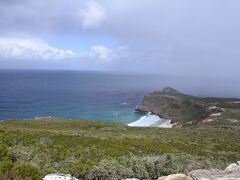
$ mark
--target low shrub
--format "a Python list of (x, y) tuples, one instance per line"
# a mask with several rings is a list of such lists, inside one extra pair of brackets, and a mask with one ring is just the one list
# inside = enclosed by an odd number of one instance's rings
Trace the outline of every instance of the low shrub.
[(40, 172), (38, 168), (27, 163), (22, 163), (18, 162), (14, 164), (13, 171), (14, 179), (17, 180), (41, 180), (41, 177)]
[(133, 177), (141, 179), (157, 179), (158, 177), (181, 172), (185, 172), (186, 173), (194, 169), (206, 167), (211, 167), (212, 164), (207, 160), (200, 157), (192, 156), (185, 154), (165, 154), (167, 155), (155, 156), (142, 157), (138, 157), (132, 156), (134, 157), (123, 158), (119, 161), (113, 160), (103, 160), (96, 166), (91, 169), (89, 173), (89, 179), (107, 180), (114, 179), (118, 180), (126, 178)]
[(79, 178), (80, 179), (87, 179), (88, 172), (89, 172), (91, 168), (95, 165), (95, 162), (90, 160), (86, 162), (85, 163), (81, 161), (78, 161), (74, 163), (69, 166), (67, 171), (72, 175), (75, 177)]
[(102, 160), (99, 164), (99, 165), (93, 167), (90, 171), (88, 177), (88, 179), (103, 180), (113, 179), (115, 180), (122, 179), (130, 177), (133, 177), (134, 173), (133, 170), (122, 165), (116, 160)]
[(12, 172), (13, 162), (6, 158), (5, 159), (1, 159), (0, 164), (0, 179), (10, 179), (12, 176)]
[(11, 161), (15, 161), (15, 158), (12, 153), (10, 153), (5, 145), (0, 144), (0, 161), (4, 159), (9, 159)]

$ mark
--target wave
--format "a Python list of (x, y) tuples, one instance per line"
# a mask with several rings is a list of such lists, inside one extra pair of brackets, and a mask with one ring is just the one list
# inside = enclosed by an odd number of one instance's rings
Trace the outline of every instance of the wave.
[(173, 124), (171, 124), (171, 120), (169, 120), (161, 118), (158, 116), (150, 112), (147, 113), (147, 114), (141, 117), (141, 118), (134, 122), (128, 124), (128, 126), (137, 127), (155, 127), (172, 128), (173, 126)]

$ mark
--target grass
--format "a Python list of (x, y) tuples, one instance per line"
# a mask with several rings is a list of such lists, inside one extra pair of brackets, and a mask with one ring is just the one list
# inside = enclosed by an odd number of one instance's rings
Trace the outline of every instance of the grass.
[[(240, 126), (233, 126), (203, 127), (192, 127), (168, 129), (154, 128), (139, 128), (129, 127), (121, 124), (104, 122), (63, 120), (53, 119), (49, 120), (18, 120), (4, 121), (0, 122), (0, 145), (6, 147), (8, 152), (4, 156), (11, 154), (13, 164), (17, 163), (19, 168), (19, 163), (26, 163), (38, 169), (41, 176), (54, 172), (71, 173), (80, 178), (101, 179), (99, 176), (95, 176), (104, 166), (102, 161), (108, 161), (107, 165), (113, 163), (112, 167), (116, 166), (127, 167), (126, 162), (130, 162), (135, 158), (152, 158), (166, 155), (170, 155), (177, 160), (181, 156), (188, 157), (190, 165), (193, 161), (196, 165), (201, 158), (205, 163), (199, 165), (203, 165), (215, 168), (222, 168), (228, 164), (236, 161), (240, 159)], [(135, 172), (126, 169), (129, 175)], [(119, 178), (125, 177), (123, 173)], [(139, 159), (140, 164), (144, 161)], [(152, 172), (151, 179), (154, 176)], [(10, 169), (12, 172), (15, 168)], [(108, 171), (112, 171), (111, 167)], [(14, 173), (10, 173), (12, 177)], [(30, 171), (35, 171), (35, 168)], [(191, 170), (190, 168), (184, 169)]]

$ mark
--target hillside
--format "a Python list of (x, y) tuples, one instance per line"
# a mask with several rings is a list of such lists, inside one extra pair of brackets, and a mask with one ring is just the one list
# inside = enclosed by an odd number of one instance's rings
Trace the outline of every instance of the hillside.
[(0, 121), (0, 179), (7, 179), (12, 176), (21, 179), (28, 177), (35, 179), (39, 179), (47, 174), (56, 172), (69, 173), (78, 178), (91, 179), (121, 179), (129, 177), (135, 177), (141, 179), (151, 179), (178, 172), (188, 172), (195, 169), (206, 168), (225, 168), (227, 165), (240, 159), (240, 126), (211, 127), (187, 128), (175, 128), (171, 129), (153, 128), (135, 128), (115, 123), (69, 120), (47, 119), (49, 120), (22, 120)]
[(205, 97), (200, 97), (184, 94), (175, 90), (171, 88), (165, 88), (161, 91), (154, 92), (146, 95), (144, 97), (142, 104), (136, 107), (136, 111), (147, 112), (151, 112), (161, 117), (167, 119), (171, 119), (178, 126), (189, 126), (193, 125), (208, 126), (217, 126), (240, 125), (240, 99), (234, 98), (227, 98)]

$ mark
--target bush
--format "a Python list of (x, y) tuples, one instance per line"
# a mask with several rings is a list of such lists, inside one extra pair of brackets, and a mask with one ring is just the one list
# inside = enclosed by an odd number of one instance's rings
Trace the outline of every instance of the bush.
[(136, 157), (124, 158), (120, 161), (112, 160), (102, 160), (98, 165), (93, 167), (90, 171), (89, 175), (89, 179), (101, 179), (99, 180), (106, 179), (114, 179), (118, 180), (126, 178), (134, 177), (140, 179), (156, 179), (161, 176), (182, 172), (186, 173), (194, 169), (198, 169), (204, 167), (210, 167), (211, 165), (210, 161), (208, 161), (200, 157), (187, 155), (188, 154), (165, 154), (167, 155), (156, 156), (140, 157)]
[(89, 171), (95, 164), (95, 162), (90, 160), (84, 163), (82, 161), (78, 161), (70, 165), (68, 169), (68, 172), (75, 177), (82, 179), (86, 179)]
[(14, 156), (10, 153), (9, 152), (6, 146), (5, 146), (1, 144), (0, 145), (0, 161), (3, 159), (8, 159), (12, 161), (16, 160), (15, 159)]
[(110, 180), (114, 179), (115, 180), (122, 179), (130, 177), (133, 177), (133, 172), (132, 170), (127, 168), (122, 165), (120, 165), (118, 161), (114, 160), (102, 160), (99, 164), (98, 166), (94, 166), (93, 169), (90, 170), (88, 178), (90, 179), (99, 180)]
[(0, 162), (0, 179), (10, 179), (12, 176), (12, 169), (13, 165), (12, 161), (8, 160), (10, 159), (4, 158), (6, 159), (2, 159)]
[(67, 149), (63, 146), (57, 145), (53, 145), (50, 150), (52, 151), (50, 151), (51, 153), (51, 157), (54, 162), (57, 162), (61, 161), (65, 159), (67, 155)]
[(0, 144), (0, 160), (1, 160), (6, 157), (8, 156), (8, 151), (6, 147), (6, 146)]
[(13, 166), (13, 171), (14, 179), (19, 180), (40, 180), (41, 178), (40, 172), (38, 168), (26, 163), (15, 163), (14, 168)]

